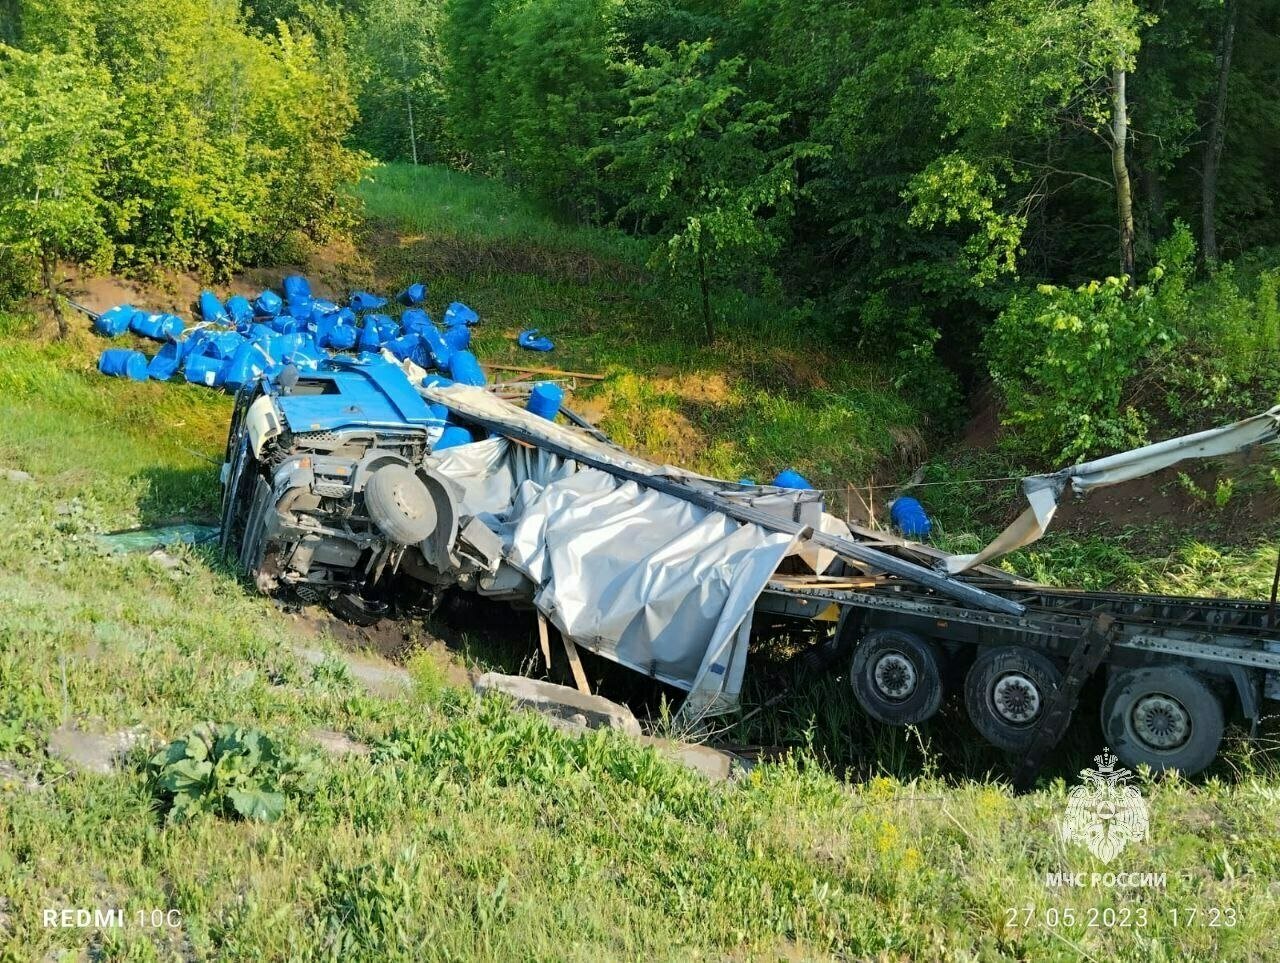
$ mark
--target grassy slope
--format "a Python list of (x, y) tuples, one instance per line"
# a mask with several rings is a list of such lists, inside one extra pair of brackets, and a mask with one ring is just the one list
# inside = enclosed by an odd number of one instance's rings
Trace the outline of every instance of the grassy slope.
[[(384, 226), (371, 253), (373, 279), (391, 288), (420, 278), (431, 281), (434, 305), (460, 298), (479, 310), (485, 321), (477, 330), (479, 356), (486, 361), (610, 373), (609, 381), (575, 396), (622, 443), (644, 448), (650, 455), (724, 477), (765, 479), (792, 465), (824, 486), (863, 476), (877, 463), (916, 451), (928, 416), (900, 396), (883, 367), (858, 361), (814, 338), (796, 319), (751, 299), (724, 300), (720, 340), (711, 348), (699, 344), (700, 322), (687, 316), (667, 284), (644, 269), (644, 248), (619, 233), (559, 226), (502, 185), (443, 170), (392, 165), (378, 169), (360, 191), (370, 216)], [(524, 328), (537, 328), (556, 342), (556, 351), (543, 355), (517, 349), (514, 336)]]
[[(812, 764), (766, 765), (742, 781), (718, 787), (608, 734), (574, 742), (538, 722), (439, 685), (439, 669), (421, 656), (413, 665), (421, 686), (414, 697), (384, 702), (365, 695), (330, 664), (312, 670), (289, 655), (292, 626), (208, 553), (188, 550), (173, 574), (143, 557), (103, 558), (88, 534), (210, 508), (215, 471), (200, 455), (217, 455), (226, 400), (198, 389), (107, 381), (91, 370), (98, 343), (86, 334), (58, 347), (30, 340), (27, 318), (0, 321), (0, 466), (30, 470), (34, 485), (0, 482), (0, 758), (43, 784), (33, 792), (0, 789), (0, 958), (22, 960), (89, 946), (95, 958), (566, 959), (809, 958), (827, 955), (887, 959), (1268, 958), (1280, 951), (1273, 883), (1280, 868), (1275, 838), (1280, 792), (1237, 754), (1238, 777), (1190, 786), (1169, 779), (1146, 787), (1154, 836), (1111, 868), (1169, 873), (1168, 891), (1046, 891), (1045, 872), (1102, 868), (1055, 835), (1066, 789), (1059, 781), (1022, 798), (991, 782), (878, 778), (847, 785)], [(45, 737), (64, 717), (112, 728), (138, 724), (167, 739), (201, 719), (257, 724), (295, 744), (314, 725), (341, 730), (378, 747), (373, 757), (332, 761), (316, 796), (290, 803), (282, 823), (260, 826), (208, 819), (173, 827), (159, 819), (137, 762), (117, 777), (70, 776), (42, 753)], [(39, 912), (49, 906), (178, 908), (185, 921), (179, 930), (86, 933), (42, 929)], [(1008, 908), (1144, 906), (1150, 919), (1143, 930), (1008, 925)], [(554, 289), (567, 303), (608, 288), (495, 275), (479, 296), (518, 325), (518, 290), (536, 311)], [(1172, 925), (1173, 907), (1235, 907), (1241, 922), (1231, 929)], [(618, 309), (638, 331), (644, 312), (624, 292)], [(671, 357), (711, 368), (715, 357), (672, 346)]]

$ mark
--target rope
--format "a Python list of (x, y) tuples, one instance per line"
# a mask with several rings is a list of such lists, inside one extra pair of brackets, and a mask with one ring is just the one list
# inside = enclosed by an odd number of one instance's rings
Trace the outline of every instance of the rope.
[[(836, 488), (811, 488), (805, 490), (823, 493), (847, 493), (851, 488), (854, 492), (873, 490), (892, 490), (901, 489), (905, 491), (916, 487), (931, 487), (953, 485), (972, 485), (1021, 481), (1026, 476), (1019, 475), (1015, 476), (1004, 476), (974, 479), (959, 479), (947, 481), (923, 482), (912, 485), (904, 483), (873, 485), (865, 485), (853, 484)], [(768, 485), (752, 485), (747, 487), (773, 487)]]

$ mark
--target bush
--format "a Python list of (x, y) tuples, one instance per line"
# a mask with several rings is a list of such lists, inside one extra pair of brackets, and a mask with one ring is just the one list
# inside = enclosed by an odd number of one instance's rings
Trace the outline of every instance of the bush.
[(1139, 411), (1124, 401), (1124, 391), (1154, 344), (1172, 336), (1159, 310), (1155, 291), (1160, 269), (1155, 270), (1151, 282), (1130, 292), (1124, 279), (1111, 277), (1070, 289), (1047, 285), (1014, 296), (984, 339), (991, 373), (1006, 402), (1001, 423), (1016, 430), (1015, 445), (1033, 454), (1059, 461), (1077, 461), (1096, 451), (1126, 447), (1144, 440), (1145, 423)]
[(257, 730), (203, 722), (153, 756), (148, 767), (153, 791), (171, 821), (182, 821), (202, 812), (269, 823), (281, 817), (287, 797), (312, 793), (320, 775), (320, 763), (314, 756), (286, 753), (275, 741)]
[(1001, 423), (1016, 431), (1007, 442), (1021, 452), (1058, 461), (1071, 461), (1144, 442), (1150, 425), (1168, 416), (1182, 424), (1241, 417), (1272, 401), (1278, 385), (1273, 363), (1280, 346), (1280, 269), (1259, 272), (1254, 293), (1247, 293), (1232, 264), (1223, 265), (1198, 284), (1192, 275), (1196, 246), (1186, 225), (1178, 222), (1172, 235), (1157, 248), (1158, 261), (1145, 284), (1130, 291), (1123, 279), (1111, 277), (1070, 289), (1046, 285), (1016, 294), (988, 332), (984, 345), (992, 376), (1006, 401)]
[[(59, 198), (84, 197), (87, 201), (59, 218), (53, 253), (79, 262), (95, 252), (110, 251), (115, 267), (172, 266), (226, 275), (244, 264), (272, 260), (296, 231), (318, 239), (351, 226), (354, 210), (346, 186), (361, 175), (364, 159), (343, 144), (356, 116), (339, 37), (326, 41), (280, 24), (272, 34), (249, 30), (237, 2), (210, 4), (191, 0), (98, 0), (76, 5), (57, 0), (18, 0), (22, 52), (0, 46), (11, 65), (33, 64), (21, 91), (39, 88), (57, 96), (24, 97), (27, 132), (46, 132), (51, 144), (65, 126), (70, 147), (56, 167), (23, 165), (0, 150), (0, 181), (10, 197), (45, 197), (40, 180), (52, 170), (66, 186)], [(87, 119), (86, 105), (99, 105)]]

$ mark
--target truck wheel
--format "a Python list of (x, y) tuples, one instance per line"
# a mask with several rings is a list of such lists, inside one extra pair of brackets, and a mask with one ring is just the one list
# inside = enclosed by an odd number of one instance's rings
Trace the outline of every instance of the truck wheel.
[(412, 470), (402, 465), (392, 464), (377, 469), (369, 479), (364, 490), (365, 504), (371, 520), (386, 537), (400, 545), (410, 546), (420, 543), (434, 531), (437, 517), (434, 503), (426, 487)]
[(1157, 666), (1123, 671), (1112, 677), (1104, 696), (1101, 709), (1102, 726), (1110, 747), (1127, 766), (1133, 767), (1145, 763), (1157, 772), (1176, 768), (1189, 776), (1196, 775), (1210, 765), (1218, 751), (1225, 725), (1223, 706), (1216, 694), (1194, 672), (1175, 666)]
[(942, 698), (941, 672), (938, 653), (933, 645), (911, 632), (894, 629), (882, 629), (868, 633), (855, 649), (852, 662), (851, 681), (855, 696), (865, 712), (877, 721), (892, 725), (909, 725), (924, 722), (937, 712)]
[(995, 747), (1012, 752), (1022, 751), (1028, 748), (1051, 693), (1061, 685), (1061, 673), (1051, 660), (1035, 650), (1014, 646), (985, 649), (977, 656), (965, 679), (965, 702), (971, 721), (982, 736)]
[(329, 608), (338, 618), (355, 625), (364, 627), (373, 626), (388, 614), (388, 607), (383, 603), (367, 598), (355, 591), (336, 595), (329, 600)]

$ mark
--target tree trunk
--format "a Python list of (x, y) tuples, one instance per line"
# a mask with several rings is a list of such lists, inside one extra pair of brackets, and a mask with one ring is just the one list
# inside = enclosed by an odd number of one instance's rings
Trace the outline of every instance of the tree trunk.
[(1153, 245), (1164, 239), (1168, 230), (1168, 223), (1165, 207), (1166, 203), (1163, 178), (1155, 166), (1155, 156), (1150, 156), (1142, 171), (1149, 208), (1149, 222)]
[(412, 161), (416, 167), (418, 164), (418, 155), (416, 143), (416, 133), (414, 124), (412, 102), (410, 91), (406, 89), (405, 93), (408, 118), (408, 124), (411, 143)]
[(1127, 98), (1126, 93), (1126, 72), (1122, 67), (1113, 68), (1111, 89), (1112, 97), (1112, 164), (1116, 193), (1120, 248), (1121, 270), (1132, 286), (1135, 270), (1135, 234), (1131, 186), (1126, 157), (1128, 134)]
[(1203, 263), (1215, 263), (1218, 259), (1215, 219), (1219, 164), (1225, 138), (1225, 119), (1229, 78), (1238, 10), (1238, 0), (1226, 0), (1217, 61), (1218, 75), (1202, 162), (1202, 230), (1200, 255)]
[(709, 285), (705, 253), (699, 252), (699, 276), (702, 310), (706, 342), (709, 345), (715, 342), (715, 328), (710, 306)]
[(56, 320), (59, 340), (65, 339), (69, 333), (68, 322), (55, 286), (53, 274), (54, 265), (53, 260), (46, 250), (42, 249), (40, 253), (40, 260), (42, 279), (49, 303)]

